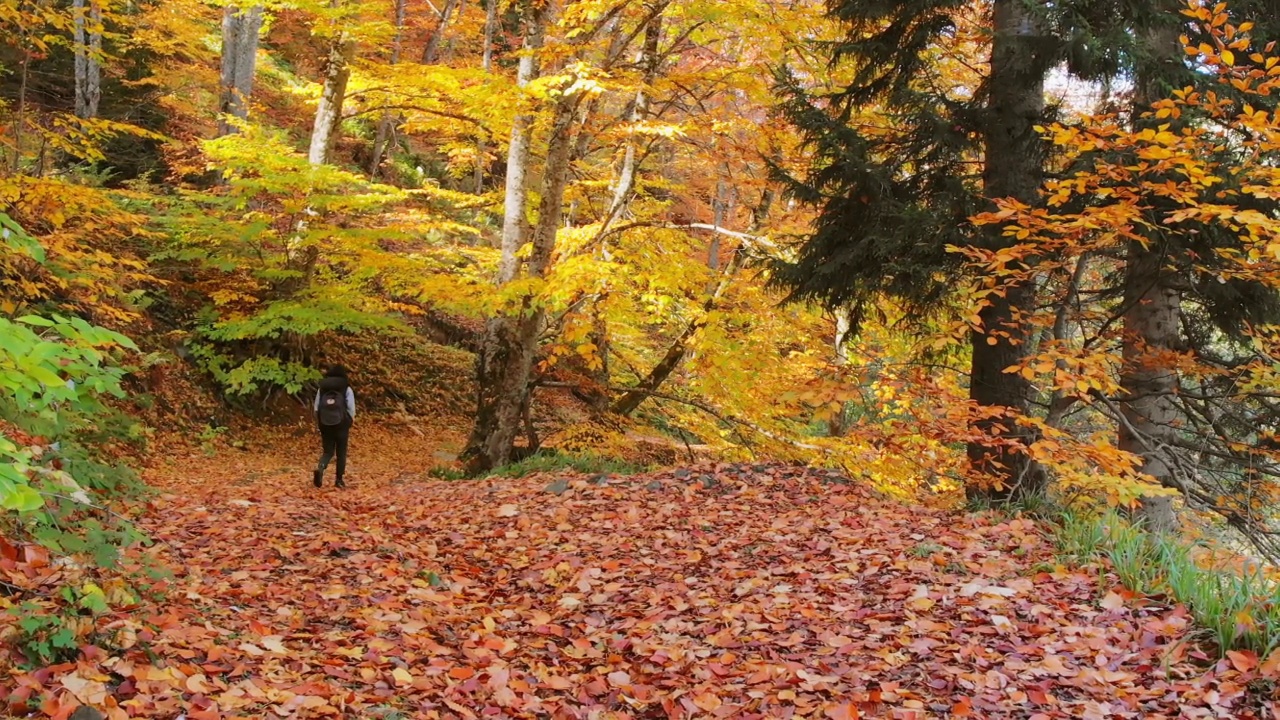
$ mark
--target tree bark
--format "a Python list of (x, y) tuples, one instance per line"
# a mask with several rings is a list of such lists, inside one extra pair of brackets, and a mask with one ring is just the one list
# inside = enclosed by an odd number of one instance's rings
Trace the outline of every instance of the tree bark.
[(448, 24), (459, 0), (446, 0), (444, 7), (440, 12), (438, 22), (424, 47), (422, 58), (422, 64), (428, 65), (433, 64), (437, 61), (441, 44), (446, 33)]
[[(497, 23), (497, 10), (498, 0), (485, 0), (486, 12), (486, 20), (484, 32), (482, 56), (482, 69), (487, 73), (492, 73), (492, 59), (494, 39)], [(483, 194), (487, 163), (485, 159), (487, 152), (487, 144), (485, 138), (482, 134), (476, 144), (477, 159), (473, 173), (474, 193), (478, 195)]]
[[(489, 319), (477, 358), (477, 406), (475, 423), (463, 455), (471, 472), (481, 472), (509, 463), (521, 423), (521, 412), (527, 393), (537, 333), (531, 331), (543, 322), (543, 311), (532, 309), (527, 301), (516, 315), (505, 314)], [(528, 167), (533, 114), (525, 111), (514, 118), (508, 153), (503, 231), (497, 285), (501, 287), (514, 281), (520, 273), (521, 263), (518, 255), (527, 234), (526, 208)], [(524, 51), (518, 65), (517, 84), (523, 88), (539, 76), (537, 54), (542, 46), (548, 17), (546, 8), (529, 7), (524, 22)]]
[(101, 94), (100, 74), (101, 70), (100, 60), (102, 47), (102, 10), (98, 1), (74, 0), (74, 23), (75, 109), (76, 115), (84, 120), (98, 117)]
[[(854, 323), (853, 308), (843, 307), (834, 311), (836, 327), (834, 341), (834, 354), (835, 364), (840, 367), (845, 367), (849, 364), (848, 344), (853, 334)], [(829, 423), (829, 437), (843, 437), (848, 429), (847, 417), (848, 413), (847, 403), (841, 403), (840, 407), (832, 417)]]
[[(378, 177), (382, 160), (389, 142), (394, 136), (396, 125), (395, 115), (389, 111), (383, 113), (378, 126), (372, 148), (369, 169), (370, 176), (375, 179)], [(395, 33), (389, 63), (392, 67), (400, 62), (403, 42), (403, 34), (406, 17), (407, 0), (396, 0), (395, 9)]]
[[(650, 18), (645, 30), (645, 38), (637, 59), (639, 65), (644, 68), (641, 88), (637, 91), (628, 120), (633, 125), (642, 121), (647, 116), (649, 100), (648, 90), (657, 76), (661, 62), (658, 52), (663, 27), (661, 9)], [(602, 233), (606, 232), (610, 224), (623, 215), (634, 192), (638, 170), (638, 144), (633, 136), (627, 141), (613, 196), (601, 229)]]
[(347, 84), (350, 76), (350, 65), (355, 49), (355, 41), (345, 30), (338, 30), (330, 44), (325, 64), (322, 94), (315, 116), (308, 154), (309, 162), (313, 165), (324, 165), (328, 160), (330, 151), (340, 125)]
[[(1120, 408), (1127, 422), (1119, 424), (1118, 448), (1141, 456), (1142, 471), (1166, 487), (1177, 487), (1165, 442), (1175, 430), (1180, 416), (1175, 401), (1179, 378), (1169, 359), (1181, 345), (1181, 294), (1171, 262), (1169, 244), (1159, 229), (1162, 225), (1155, 219), (1145, 243), (1134, 240), (1128, 244), (1125, 270), (1121, 384), (1126, 394)], [(1167, 96), (1175, 79), (1184, 72), (1178, 25), (1156, 19), (1143, 31), (1133, 111), (1135, 130), (1177, 121), (1139, 118), (1156, 101)], [(1148, 496), (1141, 498), (1135, 517), (1150, 529), (1159, 532), (1174, 532), (1178, 526), (1172, 496)], [(1176, 8), (1166, 1), (1161, 9), (1176, 19)]]
[(259, 36), (263, 18), (263, 8), (259, 6), (244, 8), (229, 6), (224, 8), (222, 26), (222, 46), (219, 113), (224, 117), (219, 120), (219, 136), (235, 132), (235, 128), (225, 120), (225, 115), (247, 120), (254, 77)]
[[(1043, 120), (1045, 78), (1054, 58), (1053, 41), (1036, 12), (1038, 6), (1024, 0), (996, 0), (993, 9), (993, 38), (988, 85), (989, 100), (985, 145), (984, 190), (988, 198), (1012, 197), (1036, 205), (1043, 176), (1043, 143), (1034, 127)], [(1012, 417), (1026, 412), (1032, 386), (1023, 376), (1004, 372), (1024, 357), (1027, 333), (1018, 316), (1021, 311), (1033, 309), (1035, 298), (1034, 284), (1024, 283), (1006, 288), (1002, 296), (993, 295), (980, 313), (981, 328), (970, 334), (972, 351), (970, 397), (984, 413), (994, 413), (996, 417), (978, 419), (975, 428), (990, 439), (968, 443), (968, 455), (973, 471), (998, 481), (1000, 486), (983, 484), (967, 487), (969, 498), (1000, 502), (1043, 493), (1048, 480), (1042, 469), (1017, 447), (1032, 439), (1013, 425)], [(993, 247), (1008, 245), (999, 228), (989, 232), (986, 242)]]

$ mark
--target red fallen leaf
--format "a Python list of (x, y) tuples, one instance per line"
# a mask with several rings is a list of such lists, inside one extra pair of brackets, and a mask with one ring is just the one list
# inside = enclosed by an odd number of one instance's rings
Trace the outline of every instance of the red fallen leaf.
[(566, 690), (575, 686), (569, 679), (558, 676), (550, 676), (542, 681), (542, 685), (557, 690)]
[(1050, 704), (1051, 696), (1042, 689), (1040, 688), (1033, 687), (1027, 689), (1026, 693), (1029, 699), (1034, 703), (1038, 705), (1046, 705)]
[(847, 702), (834, 707), (830, 707), (824, 710), (824, 715), (831, 720), (855, 720), (861, 717), (861, 711), (852, 704)]
[(1232, 666), (1239, 672), (1248, 672), (1258, 666), (1258, 660), (1257, 655), (1252, 651), (1246, 650), (1244, 651), (1228, 651), (1227, 656), (1231, 662)]
[(1280, 652), (1272, 651), (1261, 664), (1258, 669), (1259, 673), (1262, 677), (1270, 678), (1280, 676)]
[(694, 696), (693, 701), (698, 708), (709, 712), (715, 711), (722, 705), (722, 701), (719, 696), (709, 691), (704, 691)]
[(967, 717), (973, 715), (973, 709), (970, 698), (966, 697), (962, 697), (953, 704), (951, 710), (952, 717)]
[(447, 673), (449, 677), (460, 680), (465, 680), (474, 676), (476, 671), (471, 668), (464, 666), (460, 666), (452, 669)]

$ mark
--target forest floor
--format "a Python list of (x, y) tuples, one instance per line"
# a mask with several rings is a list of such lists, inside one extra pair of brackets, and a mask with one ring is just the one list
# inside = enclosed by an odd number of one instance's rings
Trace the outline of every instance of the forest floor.
[(830, 472), (772, 465), (707, 465), (634, 476), (550, 476), (472, 481), (433, 480), (424, 473), (462, 441), (454, 432), (356, 428), (348, 489), (312, 488), (308, 471), (316, 453), (314, 437), (286, 433), (252, 439), (247, 449), (181, 453), (153, 465), (146, 478), (159, 491), (140, 524), (157, 543), (147, 552), (175, 571), (166, 592), (113, 621), (117, 647), (87, 652), (79, 661), (16, 677), (20, 685), (59, 698), (45, 703), (44, 714), (65, 719), (81, 701), (112, 717), (285, 718), (572, 717), (576, 718), (929, 717), (1049, 718), (1266, 717), (1247, 686), (1249, 667), (1208, 656), (1190, 641), (1185, 612), (1124, 594), (1096, 570), (1065, 569), (1034, 522), (903, 506)]

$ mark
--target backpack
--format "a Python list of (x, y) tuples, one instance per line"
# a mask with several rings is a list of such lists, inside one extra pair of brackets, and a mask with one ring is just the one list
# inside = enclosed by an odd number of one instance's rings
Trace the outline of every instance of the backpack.
[(320, 398), (318, 413), (320, 424), (330, 426), (339, 425), (345, 420), (346, 412), (345, 391), (340, 389), (327, 389), (322, 391)]

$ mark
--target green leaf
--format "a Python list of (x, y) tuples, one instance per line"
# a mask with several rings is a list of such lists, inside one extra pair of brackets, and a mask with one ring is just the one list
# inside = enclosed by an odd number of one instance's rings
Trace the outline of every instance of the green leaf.
[(30, 512), (40, 509), (44, 504), (43, 498), (31, 486), (24, 485), (15, 485), (10, 489), (0, 488), (0, 508), (22, 512)]
[(56, 324), (49, 319), (33, 315), (27, 315), (17, 318), (17, 322), (40, 327), (52, 327)]

